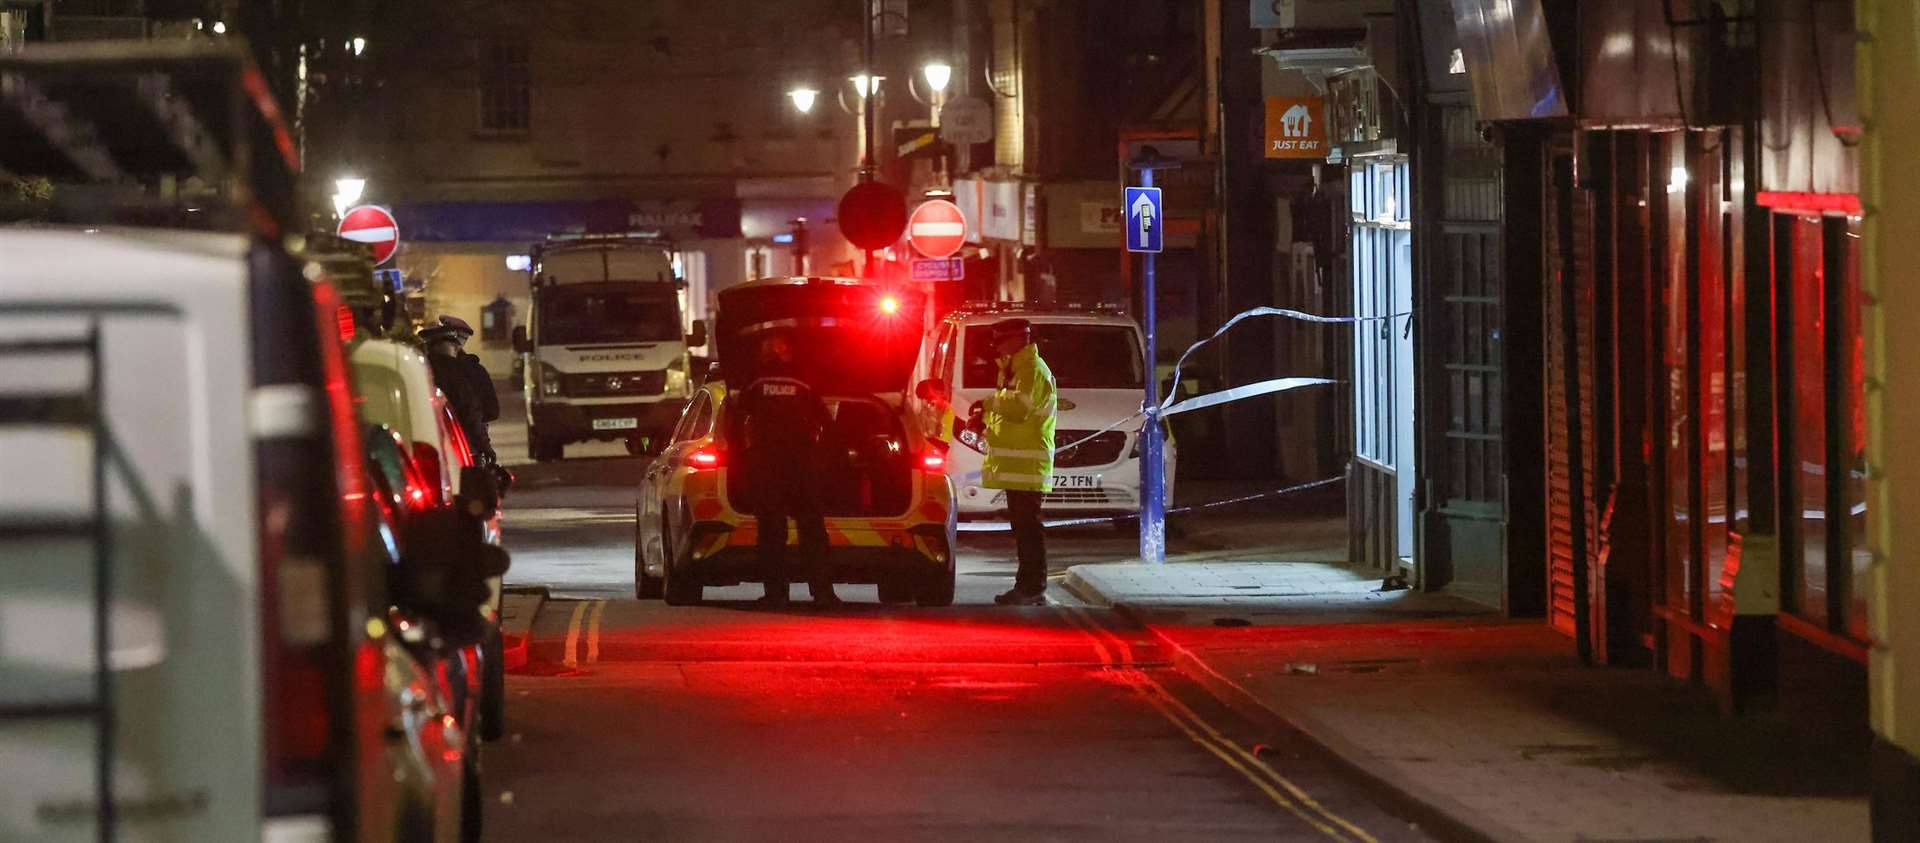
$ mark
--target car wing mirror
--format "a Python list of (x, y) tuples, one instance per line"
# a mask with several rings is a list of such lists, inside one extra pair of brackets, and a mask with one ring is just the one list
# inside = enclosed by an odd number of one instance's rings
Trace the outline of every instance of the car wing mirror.
[(513, 327), (511, 334), (511, 342), (513, 350), (517, 353), (523, 354), (531, 352), (531, 347), (526, 327), (522, 325)]
[(691, 327), (691, 332), (685, 343), (690, 347), (706, 346), (709, 339), (708, 329), (705, 320), (694, 320)]

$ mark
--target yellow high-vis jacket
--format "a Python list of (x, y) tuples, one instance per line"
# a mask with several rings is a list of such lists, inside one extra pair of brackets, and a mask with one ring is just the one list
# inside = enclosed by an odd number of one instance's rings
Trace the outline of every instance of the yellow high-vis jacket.
[(986, 399), (984, 409), (987, 447), (981, 483), (988, 488), (1044, 492), (1052, 491), (1053, 455), (1057, 409), (1056, 383), (1053, 374), (1040, 357), (1036, 346), (1031, 343), (999, 362), (999, 388)]

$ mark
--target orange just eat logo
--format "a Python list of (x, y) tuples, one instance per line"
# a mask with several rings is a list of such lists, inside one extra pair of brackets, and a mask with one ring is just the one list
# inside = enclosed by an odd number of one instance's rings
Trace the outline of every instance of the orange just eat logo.
[(1265, 98), (1265, 157), (1272, 159), (1324, 159), (1327, 153), (1324, 98), (1316, 96), (1272, 96)]

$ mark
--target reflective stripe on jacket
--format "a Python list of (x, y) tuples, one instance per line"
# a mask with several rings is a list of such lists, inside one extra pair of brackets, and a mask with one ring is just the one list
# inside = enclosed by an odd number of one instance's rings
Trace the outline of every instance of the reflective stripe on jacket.
[(981, 482), (988, 488), (1045, 492), (1051, 491), (1057, 408), (1055, 379), (1033, 344), (1029, 344), (1000, 363), (999, 388), (984, 401), (987, 447)]

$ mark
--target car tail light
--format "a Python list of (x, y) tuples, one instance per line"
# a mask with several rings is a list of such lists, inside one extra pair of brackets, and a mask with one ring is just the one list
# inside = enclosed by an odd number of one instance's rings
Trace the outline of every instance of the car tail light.
[(721, 452), (713, 446), (709, 445), (696, 448), (687, 454), (686, 463), (694, 471), (718, 469), (724, 466), (724, 460)]
[[(329, 285), (299, 283), (269, 288), (259, 298), (262, 351), (256, 355), (254, 400), (282, 405), (284, 415), (304, 422), (258, 435), (254, 445), (262, 639), (261, 660), (264, 789), (266, 813), (273, 816), (326, 813), (343, 822), (352, 796), (351, 781), (342, 773), (351, 769), (351, 665), (344, 625), (346, 593), (340, 576), (367, 541), (369, 495), (362, 466), (363, 449), (340, 338), (346, 325), (337, 296)], [(293, 319), (295, 301), (306, 312)]]
[(945, 473), (947, 462), (946, 451), (933, 447), (929, 447), (917, 456), (916, 465), (920, 470), (931, 473)]
[(447, 501), (445, 473), (440, 454), (433, 446), (423, 442), (416, 442), (413, 447), (414, 459), (426, 491), (426, 504), (432, 506), (444, 505)]
[(357, 332), (356, 320), (352, 310), (348, 307), (343, 305), (336, 309), (335, 316), (336, 325), (341, 343), (351, 343)]

